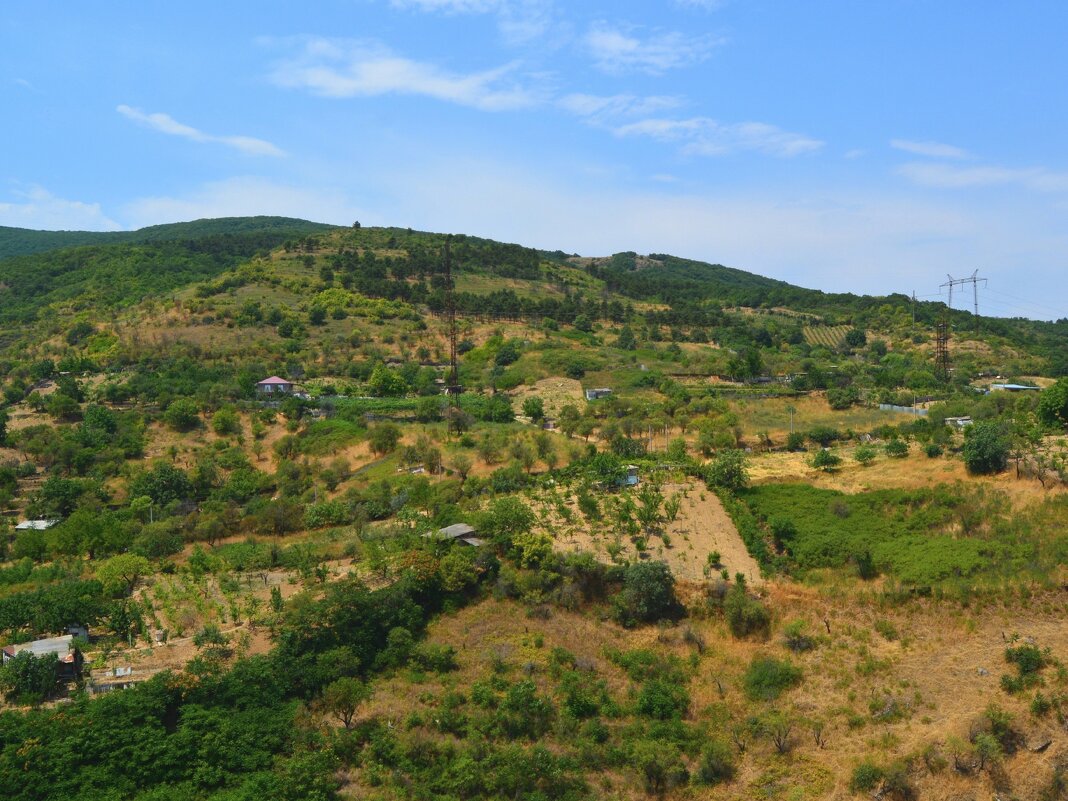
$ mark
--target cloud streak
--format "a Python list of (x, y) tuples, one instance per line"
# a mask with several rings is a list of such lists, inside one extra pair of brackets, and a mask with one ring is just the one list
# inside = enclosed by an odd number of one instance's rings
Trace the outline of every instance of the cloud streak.
[(899, 139), (894, 139), (889, 142), (892, 148), (915, 155), (935, 158), (950, 159), (966, 159), (972, 157), (966, 150), (952, 145), (931, 141), (919, 141)]
[(659, 75), (669, 70), (695, 65), (707, 59), (713, 49), (723, 43), (724, 39), (711, 36), (687, 36), (678, 32), (667, 32), (655, 33), (643, 39), (632, 31), (602, 21), (592, 25), (582, 43), (598, 69), (609, 74), (640, 73)]
[(944, 163), (912, 162), (900, 166), (897, 172), (914, 183), (926, 187), (950, 189), (966, 189), (1001, 186), (1016, 186), (1035, 191), (1052, 193), (1068, 191), (1068, 173), (1052, 171), (1045, 168), (1013, 168), (998, 166), (973, 166), (963, 167)]
[(371, 97), (395, 94), (421, 96), (486, 111), (503, 111), (527, 108), (539, 102), (539, 93), (508, 77), (514, 74), (517, 64), (508, 64), (488, 70), (465, 74), (447, 72), (435, 65), (395, 55), (382, 45), (371, 42), (309, 38), (304, 40), (299, 54), (279, 64), (271, 76), (275, 84), (284, 88), (301, 89), (323, 97), (336, 98)]
[(690, 155), (720, 156), (738, 152), (754, 152), (785, 158), (798, 156), (819, 150), (825, 145), (822, 141), (800, 134), (786, 131), (773, 125), (757, 122), (747, 122), (726, 124), (707, 117), (695, 117), (687, 119), (650, 118), (615, 127), (613, 131), (618, 137), (645, 137), (658, 141), (679, 144), (683, 152)]
[(199, 143), (213, 143), (222, 144), (235, 149), (247, 155), (260, 156), (281, 157), (287, 155), (279, 148), (266, 140), (245, 136), (224, 136), (208, 134), (198, 129), (179, 122), (166, 113), (148, 113), (124, 104), (115, 107), (117, 112), (128, 119), (158, 132), (187, 139)]

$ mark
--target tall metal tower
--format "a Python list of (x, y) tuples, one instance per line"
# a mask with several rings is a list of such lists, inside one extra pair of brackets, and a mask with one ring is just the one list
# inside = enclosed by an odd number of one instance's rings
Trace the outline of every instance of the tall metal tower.
[(948, 381), (951, 370), (951, 366), (948, 348), (950, 329), (950, 314), (952, 310), (953, 291), (956, 286), (963, 287), (970, 283), (973, 287), (973, 293), (974, 313), (977, 320), (979, 316), (978, 293), (978, 282), (986, 284), (987, 280), (978, 278), (976, 269), (970, 277), (956, 279), (947, 274), (947, 281), (940, 285), (940, 289), (948, 289), (948, 298), (946, 308), (936, 328), (936, 347), (935, 356), (936, 370), (940, 378)]

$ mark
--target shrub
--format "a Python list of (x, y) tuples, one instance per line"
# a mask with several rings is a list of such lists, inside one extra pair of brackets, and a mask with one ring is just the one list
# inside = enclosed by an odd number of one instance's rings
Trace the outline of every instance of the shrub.
[(644, 716), (660, 720), (667, 720), (684, 716), (690, 706), (690, 697), (686, 688), (675, 681), (664, 678), (652, 678), (644, 683), (639, 692), (636, 706), (638, 713)]
[(727, 593), (724, 603), (724, 608), (729, 628), (734, 636), (740, 638), (756, 634), (767, 637), (770, 631), (771, 618), (770, 611), (759, 600), (749, 597), (744, 581), (735, 583)]
[(743, 678), (743, 682), (747, 696), (754, 701), (771, 701), (776, 699), (786, 690), (800, 683), (802, 678), (802, 671), (788, 660), (778, 660), (772, 657), (758, 656), (753, 658)]
[(721, 740), (715, 739), (707, 743), (702, 751), (696, 774), (697, 781), (703, 784), (712, 785), (729, 781), (734, 777), (735, 769), (732, 749), (727, 743)]
[(858, 447), (854, 453), (854, 459), (859, 463), (865, 467), (875, 460), (877, 454), (875, 449), (871, 446), (866, 444)]
[(186, 432), (191, 430), (199, 424), (199, 411), (196, 403), (190, 399), (180, 398), (171, 402), (164, 413), (163, 418), (167, 425), (179, 432)]
[(804, 434), (800, 432), (790, 432), (787, 437), (786, 444), (787, 451), (796, 452), (805, 450), (804, 444), (806, 439)]
[(928, 458), (939, 458), (943, 453), (943, 447), (937, 443), (932, 442), (925, 446), (925, 453)]
[(894, 458), (903, 458), (907, 456), (909, 451), (908, 443), (904, 440), (900, 439), (893, 439), (885, 444), (885, 451), (888, 456)]
[(850, 782), (850, 790), (855, 793), (859, 793), (864, 792), (869, 793), (875, 790), (883, 778), (883, 772), (880, 767), (869, 761), (863, 761), (854, 768)]

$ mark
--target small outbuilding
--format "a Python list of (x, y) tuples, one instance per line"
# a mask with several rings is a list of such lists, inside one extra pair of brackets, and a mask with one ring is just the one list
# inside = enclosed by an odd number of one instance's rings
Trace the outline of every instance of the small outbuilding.
[(18, 531), (24, 531), (29, 530), (44, 531), (56, 525), (59, 521), (55, 519), (36, 519), (34, 520), (27, 520), (19, 522), (14, 528)]
[(585, 390), (585, 397), (587, 401), (594, 401), (611, 395), (613, 391), (609, 388), (601, 387), (599, 388), (590, 388)]
[(6, 646), (0, 652), (4, 664), (25, 651), (38, 658), (44, 657), (50, 654), (55, 654), (58, 658), (60, 677), (64, 679), (75, 679), (79, 677), (82, 671), (83, 659), (82, 655), (75, 645), (73, 635), (68, 634), (60, 637), (47, 638), (20, 644)]
[(639, 483), (639, 468), (637, 465), (629, 464), (625, 466), (626, 473), (621, 482), (623, 486), (637, 486)]
[(1037, 386), (1016, 384), (1014, 383), (992, 383), (990, 386), (991, 391), (1006, 391), (1010, 392), (1033, 391), (1041, 391), (1041, 388)]
[(257, 383), (256, 387), (259, 392), (265, 394), (290, 394), (293, 390), (293, 383), (277, 376), (272, 376)]
[(423, 536), (444, 540), (457, 542), (474, 547), (478, 547), (484, 545), (485, 541), (475, 536), (477, 533), (473, 527), (465, 523), (458, 523), (440, 529), (434, 532)]

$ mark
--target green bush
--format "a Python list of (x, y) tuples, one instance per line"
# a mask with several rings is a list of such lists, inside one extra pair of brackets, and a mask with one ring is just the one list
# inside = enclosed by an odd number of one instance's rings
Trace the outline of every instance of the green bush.
[(730, 745), (720, 739), (713, 739), (707, 743), (702, 750), (698, 767), (696, 773), (696, 778), (699, 783), (707, 785), (713, 785), (730, 781), (735, 775), (734, 755)]
[(636, 708), (639, 714), (658, 720), (665, 720), (684, 717), (690, 705), (690, 697), (686, 687), (673, 680), (662, 678), (653, 678), (645, 681), (639, 691)]
[(622, 625), (629, 626), (641, 623), (650, 623), (675, 614), (678, 608), (678, 603), (674, 592), (675, 582), (669, 568), (664, 562), (638, 562), (627, 566), (624, 576), (623, 588), (615, 599), (616, 617)]
[(754, 701), (771, 701), (776, 699), (786, 690), (800, 683), (802, 678), (802, 671), (788, 660), (780, 660), (766, 656), (755, 656), (743, 676), (743, 683), (747, 696)]
[(753, 635), (759, 635), (766, 638), (770, 632), (771, 618), (770, 612), (766, 606), (758, 600), (749, 596), (744, 581), (738, 581), (729, 589), (724, 600), (724, 610), (730, 630), (735, 637), (741, 638)]
[(880, 767), (869, 761), (863, 761), (854, 768), (850, 782), (850, 790), (855, 793), (869, 793), (877, 788), (883, 777), (883, 772)]
[(907, 441), (900, 439), (893, 439), (885, 444), (885, 451), (887, 455), (892, 458), (903, 458), (907, 456), (909, 452), (909, 447)]
[(811, 461), (812, 467), (826, 472), (830, 472), (836, 469), (841, 463), (841, 457), (829, 450), (822, 448), (816, 452)]

